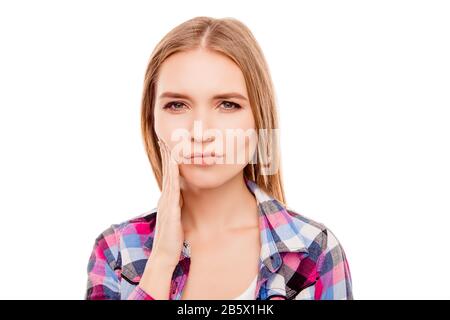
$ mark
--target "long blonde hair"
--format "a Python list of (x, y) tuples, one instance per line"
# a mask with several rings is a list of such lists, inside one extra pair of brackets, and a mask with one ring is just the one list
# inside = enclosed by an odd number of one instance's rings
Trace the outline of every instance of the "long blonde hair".
[[(152, 53), (146, 70), (141, 105), (141, 128), (146, 152), (149, 159), (160, 190), (162, 189), (162, 166), (154, 124), (154, 116), (153, 112), (157, 79), (161, 64), (171, 55), (177, 52), (203, 48), (226, 55), (239, 66), (244, 76), (257, 131), (261, 129), (278, 129), (278, 122), (274, 89), (268, 67), (261, 49), (248, 27), (235, 18), (223, 18), (219, 19), (203, 16), (199, 16), (186, 21), (177, 26), (164, 36), (156, 46)], [(279, 144), (271, 133), (259, 138), (256, 154), (256, 160), (246, 165), (244, 169), (244, 176), (256, 182), (258, 186), (282, 203), (286, 205), (282, 180)], [(279, 169), (274, 174), (261, 174), (263, 165), (267, 166), (268, 150), (273, 151), (270, 157), (271, 165)]]

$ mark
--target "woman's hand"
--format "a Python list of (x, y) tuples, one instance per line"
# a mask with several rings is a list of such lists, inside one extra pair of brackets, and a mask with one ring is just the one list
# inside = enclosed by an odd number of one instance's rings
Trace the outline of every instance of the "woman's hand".
[(178, 164), (171, 153), (167, 145), (163, 140), (159, 140), (160, 148), (162, 156), (163, 171), (162, 192), (161, 196), (158, 202), (156, 226), (155, 235), (152, 251), (160, 257), (171, 267), (175, 268), (178, 263), (184, 240), (184, 235), (181, 222), (181, 216), (182, 198), (180, 188), (180, 178)]
[(183, 201), (180, 189), (180, 184), (179, 165), (170, 151), (166, 143), (160, 138), (159, 143), (162, 160), (163, 177), (162, 186), (162, 192), (157, 207), (155, 233), (153, 243), (152, 250), (139, 285), (145, 291), (155, 299), (169, 299), (170, 289), (172, 274), (179, 261), (184, 239), (184, 234), (181, 222), (181, 209)]

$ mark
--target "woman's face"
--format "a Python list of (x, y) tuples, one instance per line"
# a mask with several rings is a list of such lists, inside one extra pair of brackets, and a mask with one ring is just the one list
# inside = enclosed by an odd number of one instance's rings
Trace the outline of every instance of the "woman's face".
[[(255, 123), (249, 100), (244, 77), (240, 69), (232, 60), (225, 56), (214, 52), (200, 49), (184, 52), (175, 53), (165, 60), (160, 69), (156, 87), (154, 114), (156, 133), (160, 139), (164, 140), (172, 151), (172, 155), (180, 164), (180, 174), (184, 180), (182, 186), (198, 188), (215, 188), (240, 173), (248, 163), (252, 161), (257, 142)], [(213, 152), (215, 156), (206, 156)]]

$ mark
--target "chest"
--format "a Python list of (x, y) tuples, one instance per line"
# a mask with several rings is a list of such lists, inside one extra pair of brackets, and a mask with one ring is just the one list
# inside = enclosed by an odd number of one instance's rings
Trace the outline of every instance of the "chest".
[(261, 247), (257, 231), (256, 233), (244, 234), (233, 238), (223, 239), (217, 239), (208, 242), (202, 241), (191, 241), (191, 257), (189, 275), (186, 280), (182, 293), (181, 300), (202, 299), (233, 299), (243, 293), (252, 283), (255, 278), (258, 274), (260, 266), (260, 253)]

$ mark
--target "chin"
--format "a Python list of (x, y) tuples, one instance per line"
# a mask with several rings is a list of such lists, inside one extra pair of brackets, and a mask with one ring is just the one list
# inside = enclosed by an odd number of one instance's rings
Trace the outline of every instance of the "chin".
[(232, 178), (242, 170), (242, 168), (233, 168), (233, 166), (223, 165), (197, 166), (193, 165), (188, 165), (184, 164), (180, 166), (180, 173), (183, 177), (187, 188), (202, 189), (216, 188), (220, 186), (225, 183)]

